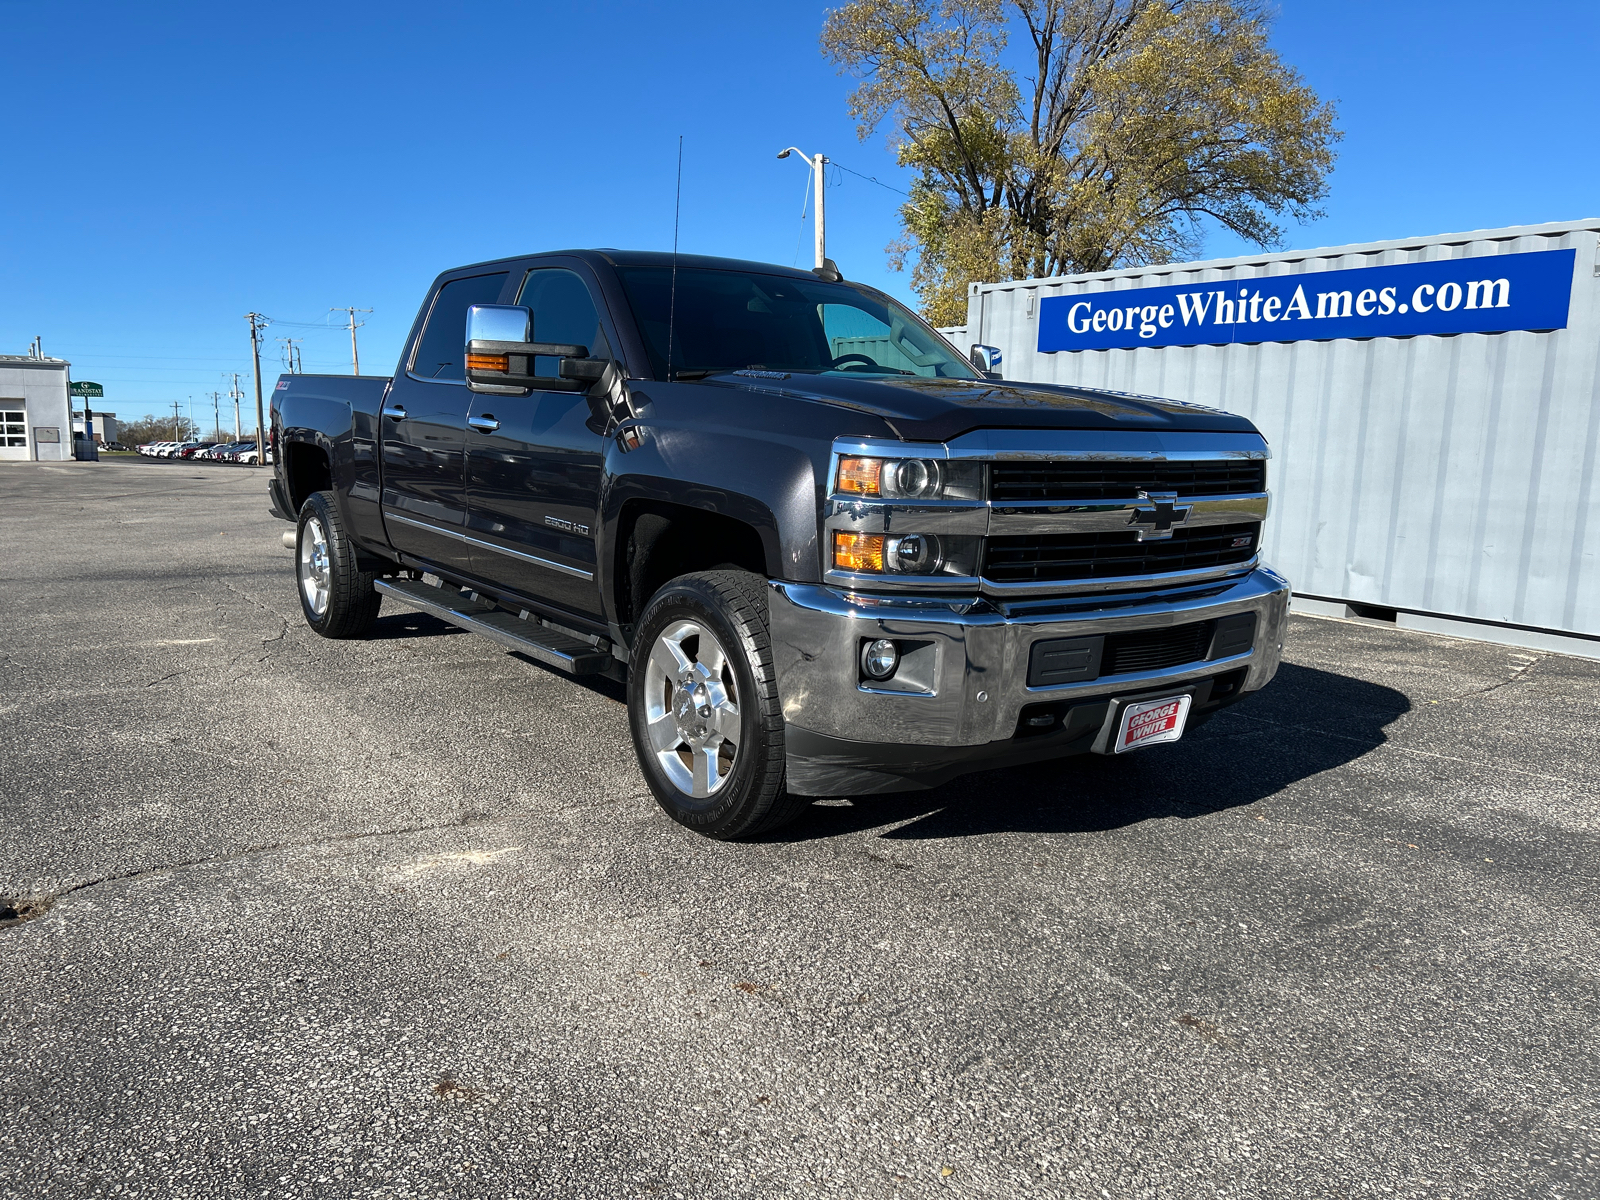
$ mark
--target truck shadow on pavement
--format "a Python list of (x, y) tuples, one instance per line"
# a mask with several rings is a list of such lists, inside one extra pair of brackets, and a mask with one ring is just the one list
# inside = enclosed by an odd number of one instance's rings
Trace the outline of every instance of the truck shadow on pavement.
[(390, 641), (451, 635), (470, 636), (467, 631), (431, 615), (419, 611), (395, 607), (386, 609), (375, 623), (370, 639), (374, 641)]
[(1006, 832), (1079, 833), (1106, 831), (1153, 819), (1198, 817), (1255, 803), (1301, 780), (1347, 764), (1387, 741), (1385, 727), (1412, 709), (1408, 697), (1392, 688), (1320, 669), (1284, 664), (1269, 687), (1225, 711), (1181, 741), (1118, 757), (1086, 755), (959, 777), (935, 790), (855, 798), (850, 805), (814, 804), (802, 817), (763, 840), (787, 842), (829, 837), (889, 825), (899, 826), (882, 835), (889, 839), (945, 838)]

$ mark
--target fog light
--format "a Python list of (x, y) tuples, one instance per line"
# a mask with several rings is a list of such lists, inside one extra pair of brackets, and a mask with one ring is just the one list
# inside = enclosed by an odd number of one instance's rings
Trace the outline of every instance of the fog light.
[(898, 646), (892, 640), (878, 639), (863, 645), (861, 660), (862, 670), (870, 678), (876, 680), (884, 680), (892, 676), (897, 668), (900, 655)]

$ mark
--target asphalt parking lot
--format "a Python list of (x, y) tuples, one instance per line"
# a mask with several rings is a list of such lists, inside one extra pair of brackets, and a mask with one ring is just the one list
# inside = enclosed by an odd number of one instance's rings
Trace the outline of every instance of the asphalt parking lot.
[(0, 899), (15, 920), (0, 929), (0, 1192), (7, 1196), (1074, 1197), (1590, 1197), (1600, 1194), (1599, 663), (1375, 626), (1295, 617), (1281, 675), (1270, 688), (1174, 746), (965, 778), (933, 793), (817, 804), (796, 825), (753, 845), (705, 842), (660, 815), (635, 769), (618, 688), (581, 685), (429, 618), (386, 607), (375, 641), (327, 643), (303, 626), (262, 472), (108, 460), (99, 464), (0, 464), (6, 631), (0, 658)]

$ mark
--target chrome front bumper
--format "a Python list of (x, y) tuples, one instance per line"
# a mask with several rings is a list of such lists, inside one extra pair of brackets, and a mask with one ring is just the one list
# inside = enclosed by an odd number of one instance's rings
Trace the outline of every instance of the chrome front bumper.
[[(807, 744), (806, 734), (853, 744), (871, 757), (870, 743), (882, 746), (888, 763), (909, 747), (977, 748), (1012, 744), (1023, 707), (1041, 702), (1090, 700), (1186, 684), (1246, 668), (1241, 694), (1261, 688), (1273, 677), (1279, 665), (1290, 585), (1269, 568), (1260, 567), (1233, 579), (1134, 594), (1086, 596), (1005, 604), (990, 600), (860, 594), (830, 587), (772, 581), (768, 613), (781, 700), (791, 736), (791, 765), (797, 769), (793, 746)], [(1035, 641), (1163, 628), (1247, 612), (1257, 613), (1254, 644), (1247, 652), (1215, 660), (1046, 687), (1028, 687), (1030, 651)], [(919, 690), (888, 690), (862, 681), (858, 658), (863, 641), (882, 637), (923, 646)]]

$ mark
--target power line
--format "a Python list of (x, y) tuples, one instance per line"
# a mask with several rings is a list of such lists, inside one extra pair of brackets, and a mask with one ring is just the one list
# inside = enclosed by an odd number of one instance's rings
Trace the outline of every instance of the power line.
[(883, 182), (875, 177), (864, 175), (840, 164), (835, 160), (829, 159), (829, 165), (841, 170), (901, 195), (910, 198), (909, 193)]
[(807, 172), (804, 188), (802, 210), (800, 217), (795, 250), (792, 259), (791, 266), (797, 266), (799, 251), (802, 243), (805, 230), (804, 225), (809, 207), (812, 178), (812, 172)]

